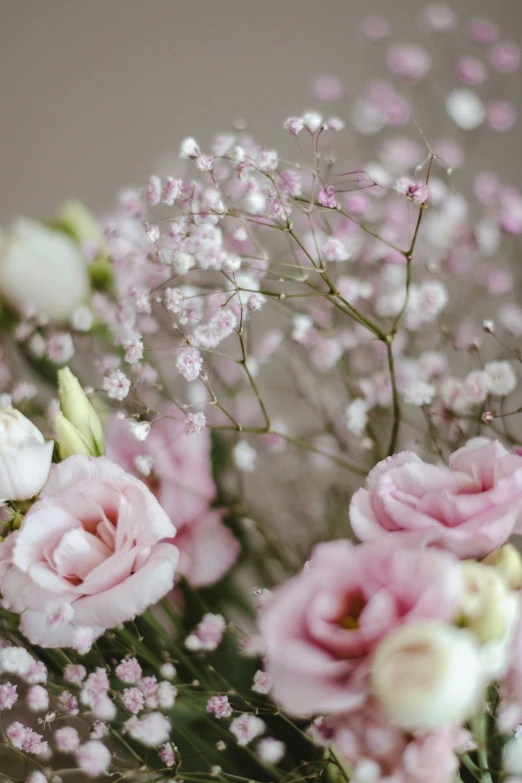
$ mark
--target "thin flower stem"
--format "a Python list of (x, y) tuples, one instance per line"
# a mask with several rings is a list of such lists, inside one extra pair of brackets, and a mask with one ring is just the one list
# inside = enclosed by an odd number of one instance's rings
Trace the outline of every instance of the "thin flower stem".
[(241, 363), (244, 369), (260, 407), (265, 421), (266, 429), (270, 430), (271, 422), (267, 410), (256, 383), (247, 364), (247, 357), (245, 343), (241, 328), (238, 333), (242, 355)]
[(481, 714), (472, 719), (471, 723), (474, 736), (477, 743), (477, 752), (478, 766), (480, 770), (480, 777), (479, 779), (481, 783), (493, 783), (489, 767), (489, 763), (487, 750), (486, 721), (486, 716)]
[(377, 337), (383, 341), (385, 338), (385, 333), (375, 324), (367, 318), (356, 308), (345, 299), (331, 281), (325, 269), (319, 266), (307, 250), (295, 232), (289, 228), (289, 234), (294, 240), (305, 254), (312, 264), (319, 272), (329, 289), (329, 294), (337, 299), (345, 306), (347, 314), (359, 323), (363, 325), (373, 333)]
[(387, 452), (387, 456), (391, 456), (395, 451), (401, 422), (401, 411), (398, 391), (395, 370), (392, 341), (387, 342), (387, 351), (388, 365), (392, 390), (392, 399), (393, 419), (389, 445)]

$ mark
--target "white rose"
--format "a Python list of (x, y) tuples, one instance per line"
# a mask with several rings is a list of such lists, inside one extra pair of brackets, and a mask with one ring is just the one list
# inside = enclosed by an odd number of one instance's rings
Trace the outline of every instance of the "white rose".
[(53, 450), (53, 441), (46, 443), (42, 434), (23, 414), (12, 408), (5, 408), (0, 411), (0, 498), (7, 500), (22, 500), (30, 498), (39, 493), (46, 481), (50, 470)]
[(372, 685), (374, 693), (393, 722), (404, 729), (432, 731), (465, 720), (476, 706), (482, 690), (483, 679), (478, 645), (470, 632), (440, 622), (427, 620), (400, 626), (385, 637), (376, 650), (372, 665)]
[(89, 295), (89, 280), (86, 265), (79, 246), (66, 234), (51, 229), (38, 222), (20, 217), (2, 238), (0, 245), (0, 292), (15, 307), (20, 310), (34, 308), (38, 314), (54, 322), (66, 321)]

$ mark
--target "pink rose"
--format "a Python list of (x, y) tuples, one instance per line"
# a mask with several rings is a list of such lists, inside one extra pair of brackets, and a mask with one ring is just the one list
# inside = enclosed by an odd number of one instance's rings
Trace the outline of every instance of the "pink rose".
[(105, 457), (93, 458), (76, 454), (53, 468), (39, 500), (28, 512), (19, 531), (11, 538), (12, 564), (6, 574), (4, 566), (0, 569), (1, 587), (5, 607), (21, 613), (21, 630), (31, 642), (46, 647), (72, 647), (78, 633), (89, 631), (95, 637), (141, 613), (171, 590), (179, 555), (177, 547), (163, 541), (175, 536), (175, 528), (155, 498), (145, 485)]
[(350, 506), (350, 520), (355, 534), (362, 540), (369, 540), (385, 534), (408, 531), (416, 543), (432, 543), (440, 545), (461, 557), (481, 557), (505, 543), (513, 531), (521, 530), (522, 516), (522, 457), (508, 453), (499, 442), (466, 445), (450, 456), (449, 467), (426, 464), (415, 454), (408, 452), (399, 453), (379, 463), (368, 475), (366, 486), (355, 493)]
[[(180, 562), (178, 572), (184, 575), (195, 586), (208, 585), (220, 579), (233, 564), (239, 551), (239, 543), (222, 520), (224, 511), (208, 507), (217, 494), (211, 471), (210, 442), (208, 431), (204, 430), (197, 435), (185, 435), (183, 422), (174, 419), (164, 418), (154, 422), (146, 441), (139, 442), (132, 434), (129, 421), (118, 421), (115, 417), (110, 419), (106, 428), (107, 454), (127, 470), (142, 479), (155, 495), (177, 529), (176, 544), (180, 551)], [(143, 475), (143, 470), (150, 471), (149, 475)]]
[(373, 652), (385, 635), (398, 626), (409, 621), (430, 618), (449, 621), (456, 611), (461, 589), (459, 561), (451, 555), (434, 549), (413, 550), (405, 547), (394, 538), (370, 542), (356, 546), (343, 540), (320, 544), (303, 570), (275, 593), (262, 612), (260, 626), (267, 653), (267, 670), (272, 679), (274, 698), (291, 714), (304, 716), (321, 713), (337, 713), (356, 709), (367, 700), (369, 689), (369, 674)]

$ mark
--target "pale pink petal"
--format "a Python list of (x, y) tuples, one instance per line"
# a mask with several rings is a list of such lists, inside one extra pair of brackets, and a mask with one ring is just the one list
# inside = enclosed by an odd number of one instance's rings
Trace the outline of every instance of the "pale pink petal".
[(175, 542), (180, 551), (180, 570), (194, 586), (203, 586), (211, 584), (217, 581), (228, 571), (235, 561), (240, 549), (239, 542), (222, 520), (223, 511), (211, 510), (191, 524), (183, 527), (176, 537)]

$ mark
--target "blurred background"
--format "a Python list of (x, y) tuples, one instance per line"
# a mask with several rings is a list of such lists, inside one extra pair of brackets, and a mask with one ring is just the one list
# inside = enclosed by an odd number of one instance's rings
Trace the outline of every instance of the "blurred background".
[[(0, 33), (0, 140), (2, 151), (2, 187), (0, 191), (0, 224), (17, 214), (50, 215), (59, 201), (75, 195), (96, 211), (108, 209), (122, 185), (143, 183), (168, 153), (176, 153), (181, 139), (189, 134), (196, 137), (204, 149), (214, 132), (228, 129), (235, 119), (244, 118), (259, 140), (285, 151), (290, 141), (281, 127), (286, 116), (320, 105), (311, 90), (311, 79), (319, 73), (336, 73), (345, 84), (345, 96), (331, 107), (340, 117), (369, 75), (382, 73), (382, 52), (363, 40), (357, 28), (363, 15), (383, 12), (392, 22), (394, 40), (409, 42), (421, 39), (417, 15), (428, 3), (417, 0), (293, 0), (183, 0), (1, 0), (2, 22)], [(484, 14), (496, 20), (503, 37), (522, 42), (522, 3), (516, 0), (460, 0), (451, 4), (462, 20)], [(516, 185), (521, 183), (520, 121), (513, 131), (477, 148), (477, 153)], [(458, 30), (449, 37), (439, 39), (445, 47), (462, 46), (466, 38)], [(510, 80), (512, 94), (501, 96), (515, 101), (522, 96), (519, 78)], [(429, 119), (421, 115), (416, 117), (424, 128)], [(436, 73), (427, 89), (436, 89)]]

